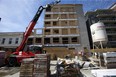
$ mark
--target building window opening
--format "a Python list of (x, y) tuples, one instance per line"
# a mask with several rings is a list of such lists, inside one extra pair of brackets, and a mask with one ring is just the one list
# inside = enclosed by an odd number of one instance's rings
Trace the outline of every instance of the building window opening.
[(19, 38), (16, 38), (15, 43), (16, 44), (18, 44)]
[(50, 33), (50, 29), (46, 29), (45, 31), (45, 35), (49, 35)]
[(75, 50), (75, 48), (67, 48), (70, 50)]
[(28, 45), (32, 45), (33, 43), (33, 38), (29, 38), (27, 43)]
[(50, 38), (44, 38), (44, 44), (50, 44)]
[(3, 37), (1, 45), (2, 44), (4, 44), (6, 39), (4, 38)]
[(53, 34), (59, 34), (59, 30), (58, 29), (54, 29), (53, 32)]
[(61, 21), (61, 26), (67, 26), (67, 22), (69, 21)]
[(62, 43), (64, 44), (68, 44), (68, 39), (69, 38), (65, 37), (63, 38), (62, 39)]
[(50, 32), (50, 29), (46, 29), (45, 32)]
[(72, 43), (76, 43), (75, 42), (77, 43), (78, 42), (78, 38), (76, 37), (72, 37), (74, 38), (71, 38)]
[(50, 29), (46, 29), (45, 32), (50, 32)]
[(51, 26), (51, 22), (47, 21), (46, 23), (45, 21), (45, 26)]
[(45, 15), (46, 20), (47, 19), (50, 19), (52, 17), (49, 15)]
[(41, 43), (41, 38), (36, 38), (36, 43)]
[(46, 12), (50, 12), (51, 10), (51, 8), (48, 8), (47, 7)]
[(54, 14), (53, 17), (53, 19), (58, 19), (59, 18), (58, 14)]
[(45, 22), (46, 25), (51, 23), (49, 22)]
[(59, 43), (59, 38), (53, 38), (53, 43)]
[(58, 26), (58, 22), (54, 21), (53, 24), (53, 26)]
[(9, 44), (13, 43), (12, 42), (12, 38), (9, 38)]

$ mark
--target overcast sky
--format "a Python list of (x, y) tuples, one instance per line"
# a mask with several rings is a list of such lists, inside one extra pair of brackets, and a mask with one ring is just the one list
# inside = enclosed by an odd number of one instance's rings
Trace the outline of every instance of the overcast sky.
[[(53, 1), (56, 1), (54, 0), (0, 0), (0, 19), (1, 17), (0, 26), (0, 32), (24, 32), (26, 27), (27, 27), (29, 23), (32, 19), (36, 12), (39, 6), (44, 5)], [(61, 0), (61, 4), (66, 4), (71, 3), (76, 4), (74, 3), (83, 4), (83, 8), (84, 12), (89, 11), (95, 10), (98, 9), (103, 9), (107, 8), (106, 9), (111, 6), (115, 1), (116, 3), (116, 0)], [(44, 12), (39, 19), (35, 27), (38, 28), (43, 27), (43, 23), (44, 17), (43, 19)]]

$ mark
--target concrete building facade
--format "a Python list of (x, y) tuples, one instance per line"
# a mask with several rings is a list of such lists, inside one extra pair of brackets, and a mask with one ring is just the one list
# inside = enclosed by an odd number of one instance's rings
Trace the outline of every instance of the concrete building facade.
[[(89, 45), (88, 36), (86, 26), (83, 10), (82, 8), (83, 8), (81, 4), (59, 4), (57, 5), (56, 5), (52, 8), (51, 9), (47, 9), (45, 12), (44, 28), (42, 29), (43, 35), (42, 40), (40, 35), (40, 38), (37, 34), (38, 38), (38, 40), (40, 39), (44, 45), (45, 46), (65, 46), (69, 48), (78, 50), (85, 48), (90, 48)], [(35, 29), (35, 31), (36, 33), (38, 29)], [(35, 38), (35, 41), (37, 41), (37, 38)], [(31, 37), (33, 37), (32, 35)]]

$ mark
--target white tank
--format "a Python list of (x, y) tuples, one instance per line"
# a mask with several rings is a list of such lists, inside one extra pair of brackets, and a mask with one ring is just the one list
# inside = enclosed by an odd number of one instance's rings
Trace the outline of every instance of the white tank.
[(102, 22), (98, 22), (90, 26), (92, 38), (93, 40), (93, 42), (98, 42), (102, 41), (103, 42), (107, 42), (108, 40), (106, 32), (105, 26)]

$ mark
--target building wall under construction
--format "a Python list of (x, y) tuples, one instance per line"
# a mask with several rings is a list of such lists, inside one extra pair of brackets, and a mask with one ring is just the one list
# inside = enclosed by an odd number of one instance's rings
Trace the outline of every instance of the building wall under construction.
[[(59, 4), (57, 5), (56, 5), (52, 8), (51, 9), (47, 9), (45, 12), (44, 21), (44, 27), (42, 30), (41, 28), (42, 32), (42, 35), (38, 35), (36, 34), (38, 30), (40, 30), (40, 29), (35, 29), (34, 29), (35, 34), (34, 38), (32, 37), (33, 35), (32, 36), (31, 35), (29, 39), (31, 43), (42, 44), (45, 46), (67, 46), (69, 48), (73, 48), (78, 50), (79, 49), (83, 49), (84, 47), (89, 48), (89, 44), (88, 39), (86, 27), (84, 16), (83, 10), (82, 9), (82, 5), (80, 4)], [(39, 41), (40, 40), (42, 41)]]

